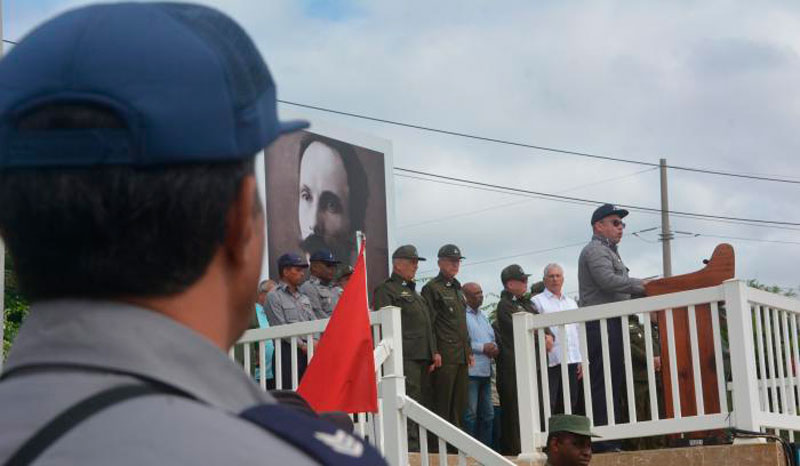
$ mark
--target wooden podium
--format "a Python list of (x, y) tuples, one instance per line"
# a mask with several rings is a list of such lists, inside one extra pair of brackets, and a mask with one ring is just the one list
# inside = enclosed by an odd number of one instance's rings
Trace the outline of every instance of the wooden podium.
[[(723, 281), (733, 278), (735, 274), (735, 259), (733, 247), (728, 244), (720, 244), (715, 248), (711, 258), (703, 269), (695, 272), (651, 281), (645, 287), (646, 296), (652, 296), (720, 285)], [(695, 306), (699, 356), (704, 408), (706, 414), (720, 413), (720, 404), (716, 370), (725, 370), (716, 366), (710, 304), (704, 304)], [(686, 307), (672, 309), (675, 346), (676, 365), (678, 376), (680, 412), (682, 417), (697, 415), (688, 315), (688, 311)], [(674, 418), (676, 405), (672, 395), (672, 384), (668, 346), (667, 325), (664, 311), (656, 312), (659, 329), (661, 352), (661, 370), (666, 418)], [(700, 437), (709, 437), (706, 433)]]

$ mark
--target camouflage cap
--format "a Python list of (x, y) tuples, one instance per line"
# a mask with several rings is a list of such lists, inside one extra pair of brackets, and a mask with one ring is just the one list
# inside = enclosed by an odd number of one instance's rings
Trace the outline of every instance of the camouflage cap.
[(446, 258), (465, 259), (461, 254), (460, 249), (456, 245), (452, 244), (446, 244), (440, 248), (438, 252), (438, 257), (441, 258), (448, 257)]
[(518, 280), (522, 281), (526, 280), (531, 274), (526, 274), (520, 265), (516, 264), (512, 264), (504, 268), (501, 273), (501, 282), (504, 284), (511, 280)]
[(416, 259), (421, 261), (425, 261), (426, 259), (422, 257), (419, 257), (416, 246), (410, 245), (403, 245), (396, 249), (392, 255), (392, 259)]
[(560, 432), (566, 432), (589, 437), (601, 437), (590, 430), (590, 421), (588, 417), (577, 415), (567, 415), (561, 414), (552, 416), (548, 419), (548, 433), (552, 434)]

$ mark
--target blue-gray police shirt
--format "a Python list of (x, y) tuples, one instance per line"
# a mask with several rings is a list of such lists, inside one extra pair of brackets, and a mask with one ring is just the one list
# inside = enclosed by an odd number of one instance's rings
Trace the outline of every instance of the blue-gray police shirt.
[(139, 382), (133, 374), (172, 386), (197, 398), (200, 402), (172, 395), (152, 395), (128, 400), (104, 409), (81, 423), (49, 447), (36, 461), (36, 465), (128, 465), (161, 464), (195, 466), (207, 464), (260, 465), (307, 465), (316, 463), (296, 448), (249, 422), (238, 418), (237, 414), (251, 406), (276, 401), (248, 378), (244, 371), (208, 340), (186, 327), (158, 313), (124, 303), (80, 300), (59, 300), (34, 304), (17, 337), (6, 364), (6, 371), (32, 365), (56, 363), (94, 367), (108, 372), (71, 369), (66, 371), (23, 373), (0, 382), (0, 463), (4, 462), (18, 447), (47, 422), (80, 400), (114, 386)]

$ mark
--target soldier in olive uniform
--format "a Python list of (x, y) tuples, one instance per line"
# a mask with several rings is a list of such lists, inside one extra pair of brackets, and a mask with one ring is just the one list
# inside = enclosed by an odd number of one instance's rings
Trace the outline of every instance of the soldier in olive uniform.
[(442, 366), (432, 375), (433, 383), (434, 409), (437, 414), (457, 427), (461, 427), (461, 421), (466, 405), (468, 378), (468, 366), (474, 365), (466, 319), (466, 302), (459, 282), (455, 277), (459, 271), (460, 261), (464, 259), (458, 247), (452, 244), (448, 244), (441, 247), (438, 252), (440, 274), (424, 286), (421, 293), (428, 303), (431, 315), (432, 326), (438, 349), (442, 359)]
[[(426, 301), (415, 289), (416, 284), (414, 280), (419, 262), (427, 259), (419, 257), (416, 247), (412, 245), (405, 245), (398, 248), (392, 255), (393, 272), (390, 277), (375, 289), (373, 299), (373, 308), (378, 309), (388, 306), (395, 306), (401, 308), (401, 318), (403, 345), (403, 368), (406, 381), (406, 394), (428, 408), (432, 410), (430, 373), (441, 365), (441, 359), (437, 349), (436, 341), (433, 335), (429, 309)], [(409, 421), (408, 428), (409, 450), (419, 450), (418, 428)]]
[[(501, 273), (501, 280), (504, 287), (496, 312), (495, 332), (500, 346), (500, 354), (497, 360), (497, 389), (502, 410), (500, 452), (506, 455), (518, 455), (521, 449), (515, 362), (512, 314), (520, 312), (538, 313), (529, 299), (524, 298), (528, 288), (528, 275), (516, 263), (503, 269)], [(553, 341), (548, 328), (546, 339), (548, 350)]]
[[(646, 346), (644, 325), (639, 320), (638, 315), (631, 315), (629, 319), (629, 326), (633, 377), (635, 398), (635, 410), (638, 421), (652, 420), (651, 416), (649, 384), (648, 380)], [(651, 320), (653, 344), (653, 363), (657, 401), (656, 413), (660, 413), (658, 418), (664, 418), (663, 388), (661, 382), (661, 378), (658, 374), (661, 369), (660, 349), (658, 327)], [(666, 439), (663, 435), (625, 440), (625, 449), (634, 450), (662, 448), (666, 446)]]

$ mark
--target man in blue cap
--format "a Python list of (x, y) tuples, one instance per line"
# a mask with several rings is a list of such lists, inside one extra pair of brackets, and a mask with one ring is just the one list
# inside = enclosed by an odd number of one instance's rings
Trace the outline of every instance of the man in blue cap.
[[(626, 300), (636, 295), (643, 295), (645, 280), (629, 277), (628, 269), (622, 261), (618, 251), (618, 245), (622, 238), (625, 225), (623, 220), (628, 214), (627, 210), (618, 208), (611, 204), (604, 204), (596, 209), (591, 218), (593, 234), (591, 241), (581, 251), (578, 267), (580, 306), (584, 307)], [(603, 361), (600, 321), (591, 321), (586, 323), (592, 402), (592, 410), (595, 425), (607, 425), (609, 416), (614, 415), (617, 423), (622, 422), (622, 408), (625, 397), (624, 383), (625, 377), (622, 330), (620, 318), (607, 319), (609, 361)], [(613, 406), (613, 413), (608, 413), (606, 402), (604, 366), (605, 362), (610, 365)], [(619, 450), (622, 443), (615, 441), (609, 441), (596, 444), (596, 451)]]
[(275, 86), (256, 47), (237, 23), (216, 10), (196, 5), (164, 3), (116, 3), (75, 9), (48, 21), (27, 35), (0, 63), (0, 230), (15, 264), (20, 287), (33, 304), (8, 357), (0, 388), (0, 461), (4, 464), (163, 464), (195, 466), (199, 464), (370, 464), (380, 461), (369, 446), (327, 424), (278, 405), (225, 355), (249, 324), (261, 269), (265, 223), (254, 171), (254, 156), (280, 135), (306, 126), (305, 122), (281, 123), (277, 120)]
[(304, 282), (300, 287), (300, 292), (306, 295), (310, 300), (315, 316), (320, 319), (325, 319), (330, 317), (338, 301), (339, 295), (335, 288), (334, 280), (337, 266), (340, 263), (328, 249), (321, 249), (314, 252), (310, 258), (309, 279)]
[[(267, 296), (267, 301), (265, 309), (271, 327), (313, 320), (317, 319), (308, 296), (300, 292), (300, 287), (304, 280), (308, 264), (299, 254), (287, 253), (279, 257), (277, 262), (279, 278), (278, 285)], [(281, 362), (282, 370), (281, 379), (281, 389), (293, 389), (291, 372), (292, 364), (292, 356), (291, 343), (289, 339), (282, 339), (281, 344)], [(298, 381), (302, 377), (307, 366), (307, 342), (301, 339), (297, 345), (296, 353)]]

